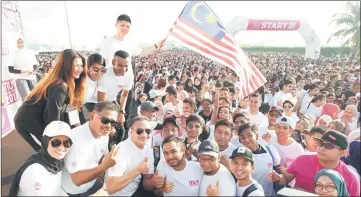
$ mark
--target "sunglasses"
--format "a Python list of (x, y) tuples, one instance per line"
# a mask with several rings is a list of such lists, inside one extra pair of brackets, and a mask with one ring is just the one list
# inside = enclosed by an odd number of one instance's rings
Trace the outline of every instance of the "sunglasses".
[(101, 72), (99, 73), (103, 74), (107, 72), (107, 69), (105, 68), (100, 69), (96, 68), (92, 68), (93, 72), (97, 73)]
[(117, 121), (109, 119), (99, 114), (95, 113), (97, 115), (101, 117), (101, 123), (107, 125), (105, 124), (109, 124), (110, 123), (112, 127), (117, 127), (119, 124)]
[(65, 148), (70, 148), (72, 144), (71, 140), (68, 140), (62, 141), (58, 139), (55, 139), (50, 142), (52, 147), (54, 148), (58, 148), (62, 143)]
[(137, 130), (136, 128), (136, 132), (139, 136), (140, 135), (145, 131), (148, 135), (151, 133), (151, 129), (144, 129), (138, 128)]
[(323, 147), (328, 150), (332, 150), (336, 148), (339, 149), (338, 147), (330, 143), (326, 143), (319, 139), (315, 138), (313, 138), (317, 141), (317, 145), (320, 147)]

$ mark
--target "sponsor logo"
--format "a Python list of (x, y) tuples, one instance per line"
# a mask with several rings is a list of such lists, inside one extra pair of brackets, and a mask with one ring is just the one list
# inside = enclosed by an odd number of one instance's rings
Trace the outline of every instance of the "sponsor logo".
[(192, 180), (194, 181), (189, 181), (189, 186), (195, 186), (199, 185), (199, 180)]

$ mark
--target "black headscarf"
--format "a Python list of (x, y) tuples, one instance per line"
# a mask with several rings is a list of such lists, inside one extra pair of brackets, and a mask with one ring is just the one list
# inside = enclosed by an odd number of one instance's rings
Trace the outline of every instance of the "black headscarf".
[(18, 170), (15, 175), (13, 180), (11, 186), (9, 193), (9, 196), (17, 196), (19, 189), (19, 185), (23, 172), (31, 165), (35, 163), (37, 163), (43, 166), (49, 172), (56, 174), (60, 172), (61, 172), (64, 167), (64, 161), (62, 160), (58, 160), (50, 156), (47, 150), (49, 142), (51, 138), (47, 136), (43, 136), (41, 143), (41, 149), (36, 153), (28, 158), (25, 162)]

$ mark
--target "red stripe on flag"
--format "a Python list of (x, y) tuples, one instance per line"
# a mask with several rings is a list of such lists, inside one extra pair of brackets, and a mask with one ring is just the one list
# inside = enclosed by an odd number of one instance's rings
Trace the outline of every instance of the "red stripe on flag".
[(186, 44), (196, 48), (208, 54), (221, 60), (225, 62), (231, 66), (233, 66), (234, 63), (228, 59), (218, 55), (199, 45), (188, 40), (175, 32), (171, 32), (170, 34), (181, 41), (182, 42)]
[[(229, 56), (229, 58), (233, 59), (236, 63), (240, 64), (237, 59), (236, 56), (229, 53), (216, 47), (208, 42), (186, 30), (186, 29), (178, 25), (174, 28), (177, 29), (188, 36), (196, 40), (206, 46), (214, 50), (215, 51), (225, 55)], [(234, 64), (234, 63), (231, 64), (235, 69)]]
[(236, 49), (227, 45), (223, 43), (218, 40), (211, 37), (205, 33), (203, 32), (205, 31), (197, 27), (192, 24), (189, 23), (185, 20), (181, 18), (178, 19), (182, 22), (182, 23), (186, 25), (190, 28), (196, 31), (202, 35), (206, 37), (212, 41), (216, 44), (217, 44), (225, 48), (227, 48), (227, 49), (236, 53), (237, 51)]

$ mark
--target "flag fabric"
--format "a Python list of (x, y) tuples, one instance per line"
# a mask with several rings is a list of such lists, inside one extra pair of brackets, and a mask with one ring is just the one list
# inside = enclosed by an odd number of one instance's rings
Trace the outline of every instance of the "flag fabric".
[(204, 1), (189, 1), (176, 21), (170, 30), (169, 35), (180, 42), (187, 47), (218, 63), (226, 66), (236, 72), (239, 77), (240, 77), (241, 83), (240, 95), (242, 99), (254, 92), (259, 88), (266, 83), (266, 79), (258, 69), (237, 45), (233, 38), (227, 32), (219, 19)]

